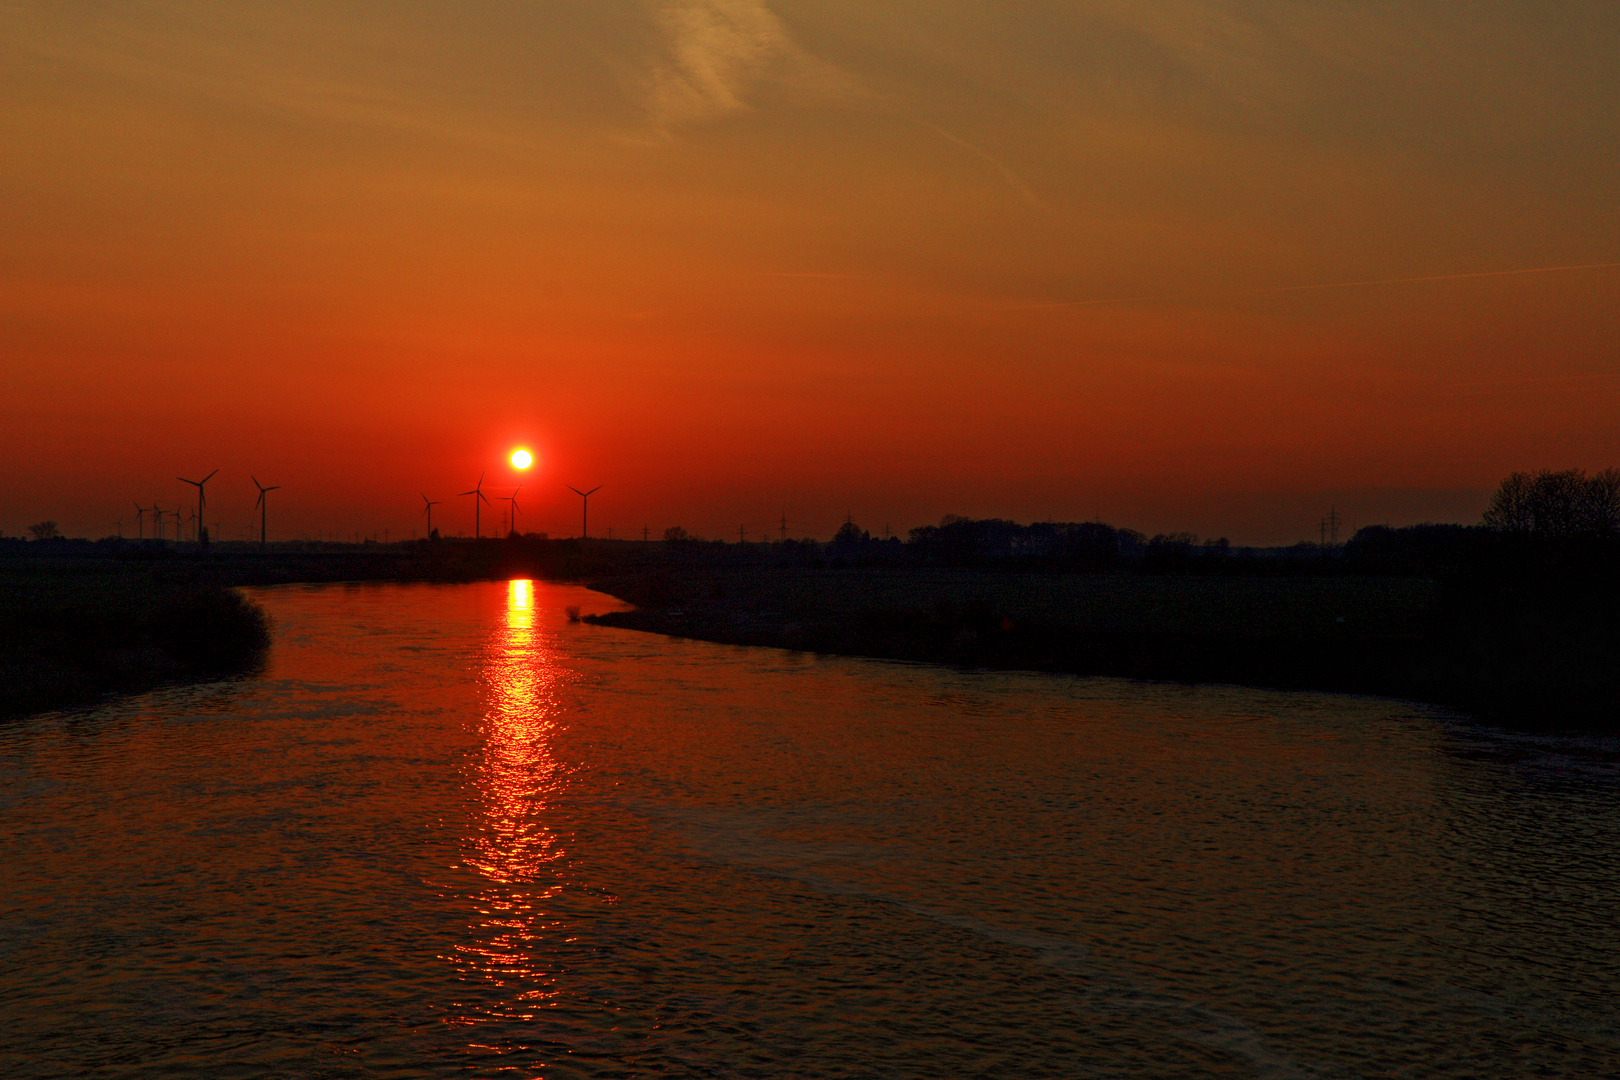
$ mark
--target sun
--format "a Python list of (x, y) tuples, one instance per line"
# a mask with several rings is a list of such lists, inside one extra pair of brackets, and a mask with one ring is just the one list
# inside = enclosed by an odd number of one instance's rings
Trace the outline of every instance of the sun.
[(513, 467), (521, 470), (529, 468), (533, 462), (533, 458), (529, 451), (522, 449), (517, 449), (512, 454), (510, 460)]

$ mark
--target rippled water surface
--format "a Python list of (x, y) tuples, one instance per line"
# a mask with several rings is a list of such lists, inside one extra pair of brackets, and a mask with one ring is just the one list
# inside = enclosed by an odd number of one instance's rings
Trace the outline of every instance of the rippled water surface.
[(278, 624), (268, 670), (248, 680), (158, 692), (91, 711), (46, 715), (0, 727), (0, 1076), (402, 1076), (1604, 1076), (1620, 1071), (1620, 743), (1499, 735), (1387, 700), (950, 670), (711, 645), (568, 623), (566, 605), (609, 611), (617, 602), (576, 587), (517, 582), (458, 586), (285, 587), (254, 592)]

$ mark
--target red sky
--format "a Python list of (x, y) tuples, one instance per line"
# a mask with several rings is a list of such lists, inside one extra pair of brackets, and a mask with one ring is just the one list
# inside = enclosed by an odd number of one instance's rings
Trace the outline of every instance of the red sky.
[(471, 531), (470, 485), (511, 492), (505, 452), (523, 443), (542, 455), (522, 494), (525, 529), (577, 531), (577, 487), (594, 487), (592, 531), (773, 532), (827, 537), (845, 517), (898, 532), (948, 514), (1109, 522), (1267, 543), (1306, 539), (1331, 504), (1350, 525), (1476, 519), (1495, 481), (1512, 469), (1615, 466), (1620, 385), (1620, 9), (1609, 3), (1315, 4), (1196, 0), (1160, 4), (703, 0), (610, 4), (12, 3), (0, 12), (0, 531), (51, 518), (76, 536), (135, 530), (133, 502), (190, 505), (195, 493), (176, 479), (217, 469), (208, 514), (232, 539), (250, 527), (254, 476), (273, 485), (272, 536), (419, 530), (422, 491), (447, 531)]

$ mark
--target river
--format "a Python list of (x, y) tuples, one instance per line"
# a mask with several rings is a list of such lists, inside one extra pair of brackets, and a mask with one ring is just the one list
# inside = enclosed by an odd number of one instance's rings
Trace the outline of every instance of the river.
[(698, 643), (570, 622), (565, 609), (614, 610), (619, 602), (575, 586), (519, 581), (462, 585), (293, 586), (250, 590), (276, 622), (265, 670), (231, 681), (170, 689), (0, 726), (0, 1073), (8, 1077), (129, 1076), (1275, 1077), (1616, 1075), (1620, 1062), (1620, 741), (1502, 734), (1426, 708), (1380, 699), (948, 669)]

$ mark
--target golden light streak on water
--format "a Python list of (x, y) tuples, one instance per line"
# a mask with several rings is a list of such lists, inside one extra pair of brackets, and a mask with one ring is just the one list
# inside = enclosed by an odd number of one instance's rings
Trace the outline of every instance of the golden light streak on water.
[(566, 855), (547, 819), (547, 801), (560, 790), (565, 777), (550, 745), (559, 712), (557, 690), (567, 676), (547, 638), (534, 624), (533, 582), (525, 578), (508, 581), (504, 627), (497, 629), (484, 652), (481, 678), (487, 699), (482, 719), (483, 753), (471, 775), (483, 813), (464, 842), (463, 864), (483, 877), (488, 885), (473, 898), (475, 906), (466, 941), (457, 946), (455, 958), (464, 981), (478, 981), (514, 991), (493, 1009), (486, 1000), (473, 1011), (463, 1010), (459, 1021), (474, 1025), (490, 1020), (532, 1019), (534, 1010), (556, 995), (554, 973), (541, 970), (532, 962), (549, 927), (544, 904), (563, 888), (555, 867)]

